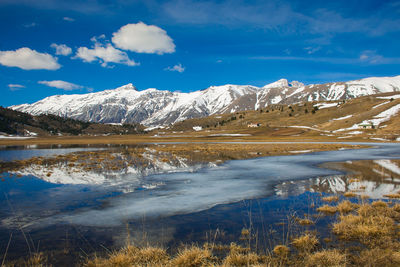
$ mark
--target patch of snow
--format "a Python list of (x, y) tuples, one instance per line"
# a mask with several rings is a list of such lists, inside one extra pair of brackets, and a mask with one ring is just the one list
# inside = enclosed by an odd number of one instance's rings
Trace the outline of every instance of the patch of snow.
[(382, 138), (374, 137), (370, 137), (369, 139), (380, 141), (390, 141), (390, 140)]
[(364, 132), (360, 131), (354, 131), (346, 133), (348, 134), (357, 135), (357, 134), (361, 134)]
[(314, 107), (318, 107), (318, 109), (322, 109), (326, 108), (335, 107), (339, 104), (336, 103), (317, 103), (319, 104), (315, 104)]
[(344, 120), (352, 117), (354, 115), (351, 114), (346, 116), (333, 119), (331, 120), (333, 121), (340, 120)]
[(10, 135), (0, 135), (0, 139), (31, 139), (35, 137), (16, 136)]
[(194, 131), (201, 131), (202, 129), (202, 127), (200, 126), (194, 126), (192, 127)]
[(400, 110), (400, 104), (398, 104), (384, 111), (373, 117), (373, 119), (365, 120), (360, 123), (355, 124), (352, 126), (348, 128), (340, 129), (333, 132), (337, 132), (346, 131), (357, 129), (359, 129), (359, 125), (367, 124), (371, 124), (375, 126), (379, 126), (380, 124), (389, 120), (390, 120), (391, 117), (397, 114)]
[(166, 127), (162, 126), (152, 126), (154, 127), (149, 127), (143, 130), (146, 131), (151, 131), (157, 129), (163, 129)]
[(389, 101), (385, 101), (387, 102), (384, 102), (375, 106), (371, 107), (374, 109), (387, 104), (391, 102)]
[(271, 101), (272, 104), (277, 104), (282, 101), (282, 98), (279, 94), (278, 96), (274, 97)]
[(275, 88), (283, 87), (287, 87), (289, 86), (288, 81), (287, 79), (281, 79), (277, 81), (266, 85), (263, 87), (264, 89)]

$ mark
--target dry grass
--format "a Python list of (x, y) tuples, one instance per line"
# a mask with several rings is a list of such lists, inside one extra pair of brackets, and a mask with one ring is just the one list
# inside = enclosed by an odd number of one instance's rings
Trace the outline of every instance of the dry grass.
[(325, 213), (323, 214), (331, 215), (335, 214), (338, 210), (337, 211), (337, 207), (334, 206), (324, 205), (321, 207), (317, 208), (317, 211), (320, 212)]
[(179, 251), (176, 257), (171, 260), (171, 266), (184, 267), (207, 266), (213, 266), (214, 264), (215, 259), (212, 255), (212, 253), (210, 249), (206, 248), (200, 248), (196, 246), (193, 246), (185, 248), (183, 250)]
[(290, 248), (284, 245), (278, 245), (274, 247), (273, 252), (278, 258), (287, 258), (290, 253)]
[(374, 249), (370, 249), (361, 251), (360, 255), (355, 260), (355, 265), (360, 266), (379, 266), (392, 267), (396, 267), (400, 266), (400, 253), (399, 251), (395, 251), (392, 249), (388, 249), (372, 248)]
[(298, 224), (305, 226), (308, 225), (313, 225), (314, 223), (311, 219), (307, 218), (297, 218), (297, 220), (296, 220)]
[(305, 266), (310, 267), (342, 267), (346, 266), (346, 254), (343, 253), (335, 249), (331, 250), (325, 250), (321, 251), (308, 255), (305, 262)]
[(358, 205), (354, 204), (347, 200), (345, 200), (337, 205), (337, 210), (338, 210), (340, 214), (346, 214), (354, 210), (357, 206)]
[(96, 257), (92, 260), (90, 260), (84, 265), (87, 267), (99, 267), (116, 266), (120, 267), (137, 266), (162, 266), (168, 263), (169, 257), (164, 249), (152, 247), (140, 248), (133, 246), (129, 245), (117, 251), (113, 252), (106, 258), (102, 258)]
[(308, 234), (306, 234), (296, 238), (292, 241), (292, 243), (300, 253), (309, 253), (316, 248), (319, 243), (319, 242), (316, 236), (314, 235)]
[(346, 192), (343, 194), (346, 198), (347, 197), (352, 198), (350, 197), (355, 197), (358, 195), (353, 192)]
[[(317, 209), (319, 211), (323, 210), (328, 213), (341, 212), (332, 226), (332, 233), (338, 238), (324, 239), (325, 243), (329, 243), (329, 249), (322, 249), (316, 233), (306, 232), (292, 239), (290, 245), (276, 245), (271, 251), (259, 252), (256, 247), (248, 246), (244, 247), (231, 242), (231, 246), (211, 244), (207, 243), (202, 247), (194, 245), (184, 247), (175, 254), (168, 254), (165, 249), (152, 247), (141, 248), (130, 245), (113, 252), (105, 257), (95, 257), (86, 261), (85, 267), (126, 266), (164, 266), (168, 267), (205, 266), (219, 266), (223, 267), (234, 266), (358, 266), (400, 266), (400, 204), (391, 202), (377, 201), (369, 203), (354, 204), (346, 200), (335, 206), (324, 206)], [(24, 266), (47, 266), (43, 254), (38, 254), (26, 261)], [(247, 237), (253, 234), (248, 228), (242, 228), (240, 236)]]
[(355, 214), (341, 215), (338, 222), (333, 225), (333, 232), (338, 235), (341, 239), (349, 241), (356, 241), (370, 248), (381, 247), (386, 247), (398, 240), (392, 238), (398, 237), (398, 231), (399, 229), (395, 220), (399, 219), (400, 214), (392, 208), (385, 202), (377, 201), (370, 204), (363, 204), (358, 207)]
[(249, 250), (241, 248), (241, 247), (235, 244), (231, 244), (229, 253), (225, 258), (223, 261), (222, 266), (226, 267), (231, 266), (254, 266), (259, 264), (266, 263), (267, 260), (268, 262), (268, 257), (263, 257), (257, 254), (258, 253), (250, 252)]
[(338, 196), (326, 196), (328, 197), (323, 197), (322, 200), (326, 202), (336, 202), (340, 199), (339, 198)]

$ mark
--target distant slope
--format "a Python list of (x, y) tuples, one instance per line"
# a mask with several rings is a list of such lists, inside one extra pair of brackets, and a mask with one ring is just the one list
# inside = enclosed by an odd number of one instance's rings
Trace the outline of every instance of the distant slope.
[(149, 89), (138, 92), (132, 83), (113, 90), (107, 90), (95, 93), (75, 95), (58, 95), (49, 97), (32, 104), (24, 104), (11, 107), (12, 109), (29, 113), (34, 115), (45, 114), (53, 114), (63, 117), (73, 118), (84, 121), (108, 123), (140, 123), (151, 126), (172, 124), (187, 119), (204, 117), (216, 114), (230, 113), (245, 110), (254, 110), (277, 104), (290, 104), (308, 101), (328, 101), (354, 98), (381, 93), (400, 91), (400, 76), (394, 77), (368, 78), (362, 80), (314, 85), (305, 85), (296, 81), (289, 83), (285, 78), (262, 87), (258, 87), (247, 85), (234, 85), (212, 86), (204, 90), (187, 93), (182, 93)]
[[(215, 132), (222, 133), (236, 133), (267, 136), (306, 136), (336, 138), (346, 140), (353, 137), (386, 141), (400, 140), (400, 93), (385, 93), (345, 100), (303, 102), (289, 105), (277, 104), (255, 111), (242, 111), (229, 114), (213, 115), (209, 117), (192, 119), (179, 122), (168, 130), (174, 132), (193, 131), (193, 127), (199, 126), (203, 129), (197, 133), (211, 135)], [(261, 124), (261, 127), (249, 128), (249, 124)]]
[(0, 108), (0, 133), (12, 135), (27, 136), (61, 135), (97, 134), (128, 134), (143, 133), (143, 127), (139, 125), (106, 125), (102, 124), (78, 121), (73, 119), (63, 118), (53, 115), (45, 115), (33, 116), (29, 114), (1, 107)]

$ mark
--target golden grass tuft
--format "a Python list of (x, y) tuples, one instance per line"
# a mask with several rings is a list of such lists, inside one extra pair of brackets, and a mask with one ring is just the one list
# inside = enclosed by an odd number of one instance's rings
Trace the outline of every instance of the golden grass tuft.
[(376, 266), (395, 267), (400, 266), (400, 252), (389, 248), (390, 249), (372, 248), (374, 249), (365, 250), (361, 251), (359, 256), (355, 258), (355, 262), (357, 266)]
[(168, 264), (168, 256), (165, 250), (161, 248), (150, 247), (140, 248), (130, 245), (129, 245), (119, 250), (114, 252), (113, 252), (106, 258), (102, 258), (96, 257), (92, 260), (90, 260), (84, 265), (87, 267), (97, 267), (116, 266), (120, 267), (137, 266), (162, 266)]
[(45, 257), (43, 253), (34, 253), (34, 254), (30, 256), (24, 264), (25, 267), (41, 267), (48, 266), (47, 262), (47, 258)]
[(313, 225), (314, 223), (313, 221), (307, 218), (302, 218), (304, 219), (298, 218), (297, 219), (297, 223), (304, 226), (307, 225)]
[(314, 235), (308, 234), (306, 234), (294, 239), (292, 242), (293, 246), (296, 247), (297, 250), (302, 253), (308, 253), (315, 249), (319, 243), (319, 242), (316, 236)]
[(387, 202), (386, 202), (379, 200), (380, 201), (375, 201), (370, 204), (374, 207), (379, 207), (384, 208), (388, 207), (388, 206)]
[(284, 245), (278, 245), (274, 247), (273, 252), (274, 254), (280, 258), (287, 258), (290, 253), (290, 248)]
[(306, 258), (305, 262), (305, 266), (310, 267), (342, 267), (346, 266), (346, 254), (342, 253), (339, 251), (335, 249), (331, 250), (325, 250), (311, 254)]
[(322, 200), (326, 202), (336, 202), (340, 199), (339, 198), (338, 196), (326, 196), (328, 197), (323, 197)]
[(210, 250), (206, 248), (201, 248), (197, 246), (192, 246), (190, 247), (184, 248), (183, 250), (179, 251), (179, 252), (176, 257), (172, 259), (171, 264), (172, 266), (183, 267), (208, 266), (213, 266), (214, 264), (214, 260), (215, 260), (212, 254), (211, 250)]
[(374, 247), (384, 245), (395, 236), (397, 235), (397, 225), (392, 218), (398, 216), (397, 212), (388, 207), (386, 202), (377, 201), (372, 203), (371, 205), (367, 204), (362, 205), (357, 209), (357, 214), (341, 215), (338, 222), (333, 224), (333, 232), (338, 235), (341, 239), (349, 241), (357, 241), (368, 247)]
[(248, 250), (244, 249), (239, 246), (235, 244), (231, 244), (229, 253), (225, 258), (223, 262), (222, 266), (226, 267), (231, 266), (254, 266), (263, 263), (265, 263), (266, 257), (263, 257), (253, 252), (249, 252)]
[(346, 192), (343, 194), (346, 198), (347, 197), (352, 198), (350, 197), (355, 197), (358, 195), (353, 192)]
[(356, 208), (357, 205), (350, 202), (351, 201), (346, 200), (344, 201), (343, 201), (337, 205), (337, 209), (340, 213), (341, 214), (346, 214), (352, 211)]
[(316, 209), (318, 210), (316, 211), (321, 212), (328, 215), (332, 215), (336, 213), (337, 211), (337, 207), (333, 206), (325, 205)]

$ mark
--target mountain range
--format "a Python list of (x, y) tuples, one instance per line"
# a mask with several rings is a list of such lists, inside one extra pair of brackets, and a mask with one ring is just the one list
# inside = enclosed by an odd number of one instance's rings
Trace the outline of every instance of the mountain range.
[(372, 77), (353, 81), (305, 85), (301, 82), (282, 79), (262, 87), (247, 85), (234, 85), (230, 84), (219, 86), (212, 86), (206, 89), (188, 93), (174, 92), (152, 88), (140, 91), (130, 83), (118, 88), (94, 93), (50, 96), (32, 104), (25, 104), (12, 106), (9, 108), (34, 115), (47, 114), (52, 114), (84, 121), (106, 123), (139, 123), (149, 126), (155, 126), (173, 124), (187, 119), (204, 117), (216, 114), (230, 113), (240, 111), (261, 109), (273, 104), (290, 104), (309, 101), (328, 101), (355, 98), (374, 94), (400, 91), (400, 76), (393, 77)]

